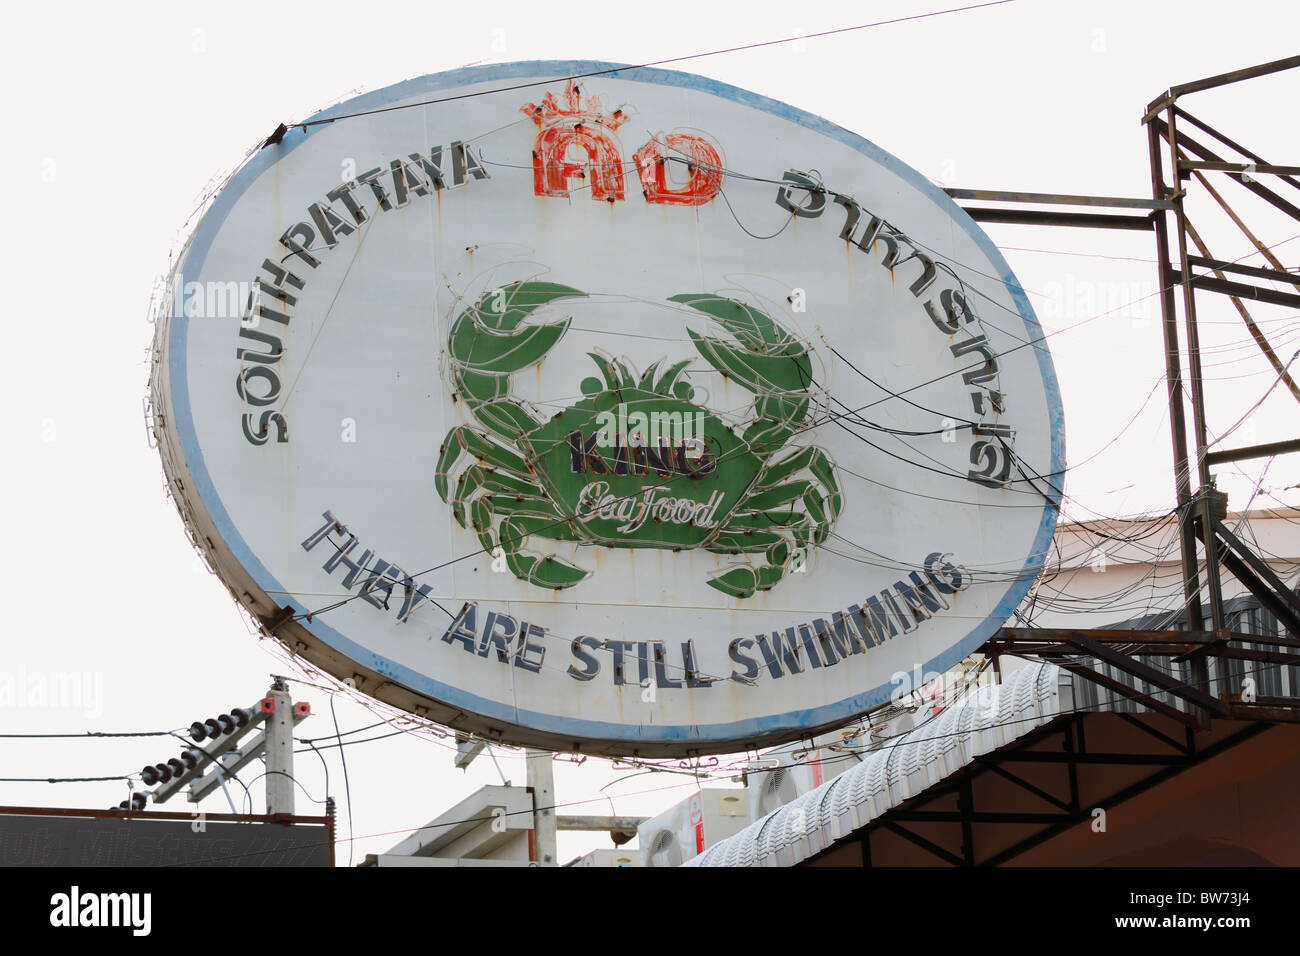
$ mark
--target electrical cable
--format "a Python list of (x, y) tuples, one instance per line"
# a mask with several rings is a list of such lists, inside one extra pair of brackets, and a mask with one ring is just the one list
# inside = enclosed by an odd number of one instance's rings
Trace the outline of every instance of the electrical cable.
[[(871, 28), (936, 17), (1010, 3), (1015, 0), (990, 0), (985, 2), (812, 33), (801, 36), (794, 36), (646, 62), (636, 65), (619, 66), (570, 75), (566, 79), (575, 80), (659, 66), (793, 42), (855, 32)], [(333, 117), (305, 121), (293, 125), (302, 128), (336, 122), (340, 120), (401, 110), (548, 85), (557, 82), (559, 78), (552, 78), (493, 89), (452, 95), (415, 102), (365, 110)]]
[[(281, 775), (289, 778), (294, 785), (298, 787), (311, 803), (323, 805), (327, 804), (328, 794), (326, 800), (319, 800), (313, 797), (303, 784), (292, 774), (282, 770), (268, 770), (249, 781), (249, 787), (265, 777), (273, 775)], [(245, 790), (248, 795), (246, 815), (252, 815), (252, 807), (251, 790)]]
[(0, 739), (30, 739), (123, 738), (162, 736), (174, 735), (175, 731), (164, 730), (160, 731), (130, 732), (101, 732), (91, 731), (76, 733), (0, 733)]
[(353, 833), (352, 802), (344, 742), (341, 738), (335, 707), (335, 695), (331, 694), (329, 697), (331, 714), (335, 728), (343, 771), (348, 818), (349, 832), (349, 868), (352, 864), (352, 845), (351, 838)]

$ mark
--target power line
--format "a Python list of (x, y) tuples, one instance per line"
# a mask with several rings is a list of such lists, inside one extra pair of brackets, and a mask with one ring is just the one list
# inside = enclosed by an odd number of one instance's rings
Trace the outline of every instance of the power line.
[(91, 731), (76, 733), (6, 733), (0, 734), (0, 739), (33, 739), (124, 738), (162, 736), (172, 735), (175, 731), (163, 730), (161, 731), (127, 732), (101, 732)]
[[(349, 832), (349, 838), (354, 832), (352, 810), (352, 802), (344, 742), (341, 738), (335, 707), (335, 695), (331, 694), (329, 698), (330, 704), (330, 710), (338, 740), (339, 754), (342, 764), (347, 805)], [(352, 866), (352, 857), (353, 843), (349, 840), (349, 866)]]
[[(570, 75), (566, 78), (574, 80), (689, 61), (702, 58), (761, 48), (793, 42), (850, 33), (883, 26), (931, 18), (1011, 3), (1015, 0), (991, 0), (983, 3), (906, 16), (802, 35), (741, 45), (647, 62), (636, 65), (624, 65)], [(556, 77), (481, 91), (457, 94), (408, 103), (370, 109), (328, 118), (309, 120), (292, 125), (302, 128), (336, 122), (340, 120), (400, 110), (548, 85), (558, 81)]]
[(52, 777), (0, 778), (0, 783), (47, 783), (51, 784), (64, 783), (99, 782), (129, 780), (132, 775), (123, 775), (88, 777), (78, 777), (56, 778)]

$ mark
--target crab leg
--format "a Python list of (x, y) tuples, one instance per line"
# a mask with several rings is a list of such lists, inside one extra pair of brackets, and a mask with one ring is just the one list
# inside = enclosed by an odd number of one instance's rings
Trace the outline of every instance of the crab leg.
[(536, 485), (511, 476), (503, 472), (495, 472), (480, 465), (475, 465), (461, 474), (457, 482), (455, 494), (451, 501), (454, 516), (460, 526), (465, 527), (464, 507), (477, 491), (483, 490), (490, 498), (494, 492), (509, 496), (536, 497), (540, 490)]
[(511, 474), (522, 476), (529, 475), (529, 469), (523, 458), (498, 444), (489, 440), (467, 426), (457, 426), (450, 431), (441, 448), (435, 476), (435, 490), (444, 501), (448, 501), (448, 476), (462, 454), (467, 452), (486, 464), (491, 469), (501, 469)]
[(538, 428), (538, 423), (521, 407), (513, 401), (505, 400), (498, 400), (471, 407), (472, 414), (491, 432), (509, 442), (514, 443)]
[(740, 565), (708, 578), (708, 584), (718, 590), (737, 598), (751, 597), (756, 590), (769, 589), (781, 580), (785, 568), (778, 566), (758, 566)]
[(564, 518), (555, 511), (550, 516), (520, 515), (512, 516), (502, 521), (499, 540), (506, 557), (507, 565), (517, 578), (545, 588), (562, 589), (576, 585), (590, 576), (591, 572), (570, 563), (552, 554), (541, 557), (521, 551), (522, 543), (532, 531), (544, 528), (553, 529), (557, 523), (563, 522)]
[[(470, 523), (484, 551), (493, 554), (499, 546), (511, 572), (519, 579), (545, 588), (561, 589), (573, 586), (589, 576), (590, 572), (552, 554), (541, 557), (522, 551), (523, 545), (530, 533), (544, 529), (553, 536), (573, 540), (578, 538), (567, 526), (564, 519), (544, 498), (536, 497), (525, 505), (514, 499), (479, 497), (470, 504)], [(499, 533), (494, 537), (492, 530), (499, 511), (507, 512), (515, 507), (527, 507), (536, 512), (511, 514), (501, 521)]]
[[(766, 564), (734, 566), (708, 578), (709, 585), (733, 597), (747, 598), (757, 590), (771, 588), (783, 578), (792, 559), (791, 542), (801, 550), (824, 541), (841, 509), (843, 500), (830, 458), (820, 449), (808, 446), (769, 466), (756, 486), (758, 492), (745, 501), (746, 510), (735, 515), (707, 548), (713, 552), (751, 554), (765, 551)], [(792, 477), (802, 472), (810, 473), (813, 479)]]

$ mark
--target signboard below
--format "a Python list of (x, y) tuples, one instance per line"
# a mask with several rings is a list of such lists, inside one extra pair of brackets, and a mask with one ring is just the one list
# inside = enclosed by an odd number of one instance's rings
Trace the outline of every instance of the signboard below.
[(148, 813), (44, 808), (0, 808), (0, 867), (59, 867), (82, 868), (105, 867), (333, 867), (333, 826), (327, 818), (297, 817), (288, 822), (269, 822), (264, 818), (199, 813)]

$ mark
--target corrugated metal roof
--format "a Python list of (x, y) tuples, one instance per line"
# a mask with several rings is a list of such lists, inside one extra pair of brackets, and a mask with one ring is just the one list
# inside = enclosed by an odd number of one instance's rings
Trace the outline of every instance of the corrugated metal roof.
[(986, 754), (1029, 733), (1073, 707), (1071, 676), (1053, 664), (1036, 664), (1014, 671), (1003, 684), (982, 687), (932, 720), (892, 740), (866, 756), (863, 762), (750, 825), (738, 834), (719, 842), (683, 866), (791, 866), (811, 857)]

